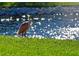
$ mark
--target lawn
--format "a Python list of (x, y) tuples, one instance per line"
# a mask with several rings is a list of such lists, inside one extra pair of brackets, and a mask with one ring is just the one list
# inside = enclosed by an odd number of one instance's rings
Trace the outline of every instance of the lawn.
[(6, 36), (0, 36), (0, 56), (79, 56), (79, 40), (60, 40), (54, 39), (44, 38), (46, 39), (42, 38), (44, 39), (32, 38), (24, 38), (20, 37)]

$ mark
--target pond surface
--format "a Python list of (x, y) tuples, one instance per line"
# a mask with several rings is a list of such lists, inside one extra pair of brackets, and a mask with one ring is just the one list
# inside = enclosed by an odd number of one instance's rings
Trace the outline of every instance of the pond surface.
[[(50, 38), (63, 39), (79, 39), (79, 7), (77, 6), (72, 6), (66, 7), (56, 6), (58, 7), (54, 7), (40, 8), (16, 8), (8, 9), (6, 14), (5, 10), (0, 10), (4, 13), (0, 14), (1, 15), (3, 15), (5, 12), (5, 16), (8, 12), (8, 15), (10, 14), (10, 15), (14, 14), (13, 15), (19, 14), (17, 13), (21, 14), (21, 13), (36, 15), (33, 19), (35, 20), (33, 22), (32, 20), (32, 25), (26, 34), (26, 36), (31, 37), (37, 37), (42, 38), (46, 37)], [(21, 23), (25, 21), (25, 19), (21, 18), (22, 19), (16, 18), (15, 21), (10, 21), (12, 20), (11, 16), (10, 18), (4, 18), (6, 17), (2, 18), (1, 17), (0, 26), (0, 34), (3, 35), (16, 35), (16, 33)], [(39, 14), (43, 15), (40, 17), (41, 16), (35, 17)], [(20, 11), (20, 12), (17, 11), (17, 9)], [(10, 11), (12, 14), (9, 13)]]

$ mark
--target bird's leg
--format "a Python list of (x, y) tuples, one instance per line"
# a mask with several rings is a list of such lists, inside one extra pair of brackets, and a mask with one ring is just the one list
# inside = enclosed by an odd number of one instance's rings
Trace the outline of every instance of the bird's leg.
[(24, 31), (23, 36), (26, 37), (26, 32), (25, 33)]
[(21, 36), (23, 37), (24, 35), (22, 32)]

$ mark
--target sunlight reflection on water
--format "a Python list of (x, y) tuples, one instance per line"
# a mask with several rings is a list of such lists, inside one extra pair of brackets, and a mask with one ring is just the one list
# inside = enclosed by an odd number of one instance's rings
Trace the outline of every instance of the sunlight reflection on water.
[[(33, 18), (35, 20), (32, 22), (32, 26), (31, 27), (26, 34), (26, 36), (36, 38), (34, 37), (43, 38), (48, 37), (49, 38), (64, 39), (72, 39), (76, 40), (74, 39), (79, 39), (79, 11), (75, 11), (73, 10), (77, 10), (75, 9), (79, 10), (79, 7), (62, 7), (58, 6), (60, 7), (52, 7), (54, 8), (50, 7), (46, 9), (43, 8), (40, 10), (44, 10), (42, 12), (43, 14), (46, 10), (47, 15), (44, 15), (41, 17), (42, 16)], [(8, 22), (12, 20), (12, 17), (9, 18), (11, 19), (3, 19), (5, 18), (1, 19), (1, 21), (3, 24), (0, 23), (0, 34), (7, 35), (15, 35), (16, 33), (18, 28), (22, 22), (27, 21), (24, 19), (23, 18), (21, 23), (19, 18), (15, 19), (16, 21), (14, 23)], [(53, 15), (48, 15), (49, 13)], [(25, 15), (21, 16), (24, 17), (25, 17)], [(30, 13), (29, 11), (28, 13)]]

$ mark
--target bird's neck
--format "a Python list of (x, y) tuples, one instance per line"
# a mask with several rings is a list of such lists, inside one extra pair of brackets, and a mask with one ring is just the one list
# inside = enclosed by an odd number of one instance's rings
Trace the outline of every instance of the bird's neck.
[(29, 17), (26, 22), (25, 20), (25, 23), (31, 23), (32, 21)]
[(30, 17), (28, 17), (27, 19), (29, 22), (30, 18)]

